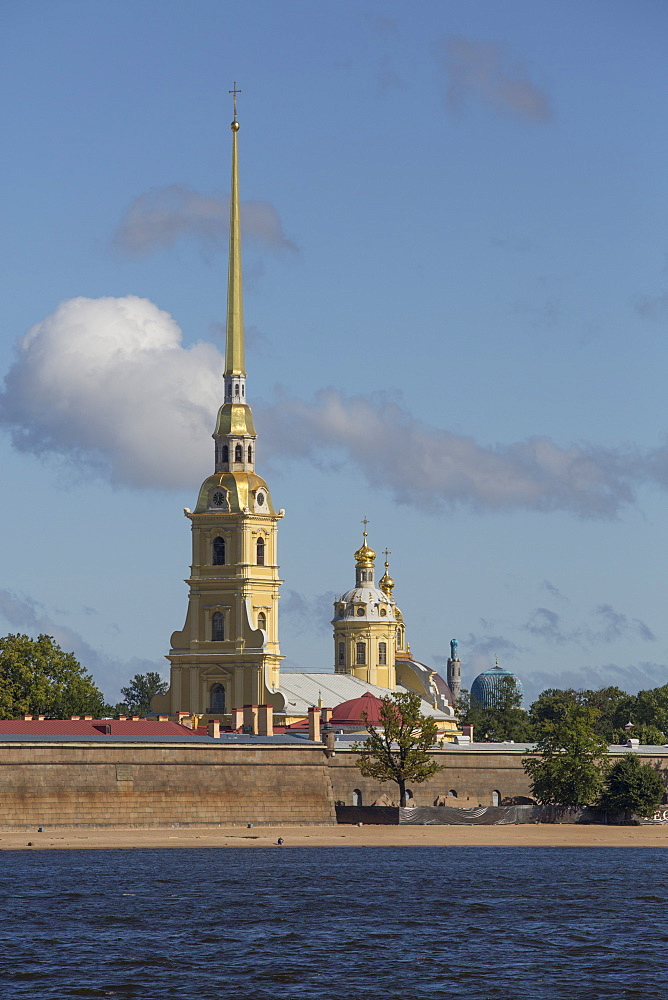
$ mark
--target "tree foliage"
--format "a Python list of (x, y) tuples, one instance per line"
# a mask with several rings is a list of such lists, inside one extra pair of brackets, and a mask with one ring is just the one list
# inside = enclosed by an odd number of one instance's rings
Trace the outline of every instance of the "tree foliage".
[(529, 716), (521, 706), (522, 697), (512, 677), (503, 677), (499, 679), (498, 691), (493, 705), (484, 708), (466, 691), (462, 691), (456, 707), (459, 724), (473, 724), (474, 738), (496, 742), (510, 741), (522, 742), (531, 740), (533, 731)]
[(430, 753), (437, 741), (437, 726), (435, 720), (421, 713), (419, 695), (409, 692), (383, 697), (380, 712), (380, 727), (376, 728), (365, 719), (368, 736), (364, 743), (354, 746), (359, 754), (357, 764), (363, 776), (374, 778), (382, 782), (393, 780), (399, 787), (400, 803), (405, 806), (406, 782), (422, 783), (444, 767), (434, 761)]
[(145, 715), (150, 712), (152, 697), (157, 694), (165, 694), (170, 686), (156, 671), (150, 671), (145, 674), (136, 674), (127, 686), (120, 688), (124, 700), (122, 704), (118, 706), (119, 710), (123, 709), (130, 715)]
[(66, 718), (73, 714), (89, 714), (99, 717), (105, 712), (104, 698), (88, 671), (83, 668), (72, 653), (65, 653), (52, 637), (43, 634), (34, 639), (24, 634), (10, 634), (0, 639), (0, 717), (4, 719), (18, 718), (24, 714), (42, 714), (49, 718)]
[(607, 810), (646, 817), (651, 817), (661, 803), (665, 790), (664, 782), (661, 776), (651, 765), (642, 763), (634, 753), (630, 751), (613, 764), (607, 775), (605, 789), (601, 798), (601, 806)]
[(530, 778), (532, 793), (541, 804), (572, 806), (586, 805), (598, 800), (603, 788), (604, 770), (607, 759), (607, 741), (593, 731), (598, 711), (589, 705), (569, 704), (564, 700), (561, 705), (553, 705), (552, 717), (541, 722), (538, 727), (538, 738), (534, 757), (523, 759), (523, 766)]

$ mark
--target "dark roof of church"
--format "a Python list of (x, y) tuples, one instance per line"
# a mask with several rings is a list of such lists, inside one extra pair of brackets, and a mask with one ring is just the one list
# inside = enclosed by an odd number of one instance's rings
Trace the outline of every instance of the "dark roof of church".
[(342, 703), (333, 710), (331, 721), (332, 725), (365, 725), (363, 713), (367, 716), (368, 722), (373, 725), (380, 725), (380, 711), (382, 700), (368, 691), (361, 696)]

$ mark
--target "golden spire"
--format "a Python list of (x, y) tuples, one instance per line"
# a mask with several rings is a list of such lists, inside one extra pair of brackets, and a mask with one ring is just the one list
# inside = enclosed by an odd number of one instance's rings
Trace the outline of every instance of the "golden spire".
[(234, 116), (230, 126), (232, 131), (232, 170), (230, 202), (229, 253), (226, 339), (226, 361), (225, 374), (246, 376), (245, 366), (242, 277), (240, 217), (238, 181), (237, 136), (239, 128), (237, 118), (236, 97), (241, 91), (237, 89), (235, 80), (233, 90), (229, 91), (234, 97)]

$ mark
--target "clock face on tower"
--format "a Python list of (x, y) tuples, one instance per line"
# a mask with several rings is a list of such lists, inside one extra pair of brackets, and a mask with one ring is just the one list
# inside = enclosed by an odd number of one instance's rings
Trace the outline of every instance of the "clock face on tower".
[(225, 493), (218, 491), (213, 494), (212, 498), (212, 502), (214, 506), (221, 507), (225, 504)]
[(257, 497), (256, 496), (258, 506), (262, 506), (264, 504), (265, 498), (263, 493), (262, 492), (258, 492)]

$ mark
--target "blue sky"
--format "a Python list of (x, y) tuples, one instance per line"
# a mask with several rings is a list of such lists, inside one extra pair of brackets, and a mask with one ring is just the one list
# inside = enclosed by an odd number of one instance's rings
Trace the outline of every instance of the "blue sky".
[(290, 669), (332, 668), (331, 601), (350, 586), (363, 516), (377, 553), (387, 547), (413, 654), (433, 666), (443, 667), (451, 637), (459, 638), (465, 684), (498, 658), (522, 677), (530, 700), (545, 686), (618, 684), (631, 691), (668, 682), (668, 631), (665, 624), (668, 467), (664, 381), (668, 308), (667, 8), (663, 2), (358, 2), (320, 3), (7, 0), (0, 15), (5, 136), (0, 369), (7, 378), (0, 401), (1, 527), (0, 629), (52, 634), (90, 668), (110, 700), (133, 672), (163, 667), (171, 632), (184, 624), (191, 542), (183, 514), (212, 466), (212, 415), (220, 398), (226, 264), (225, 205), (229, 182), (231, 87), (238, 80), (249, 391), (259, 433), (259, 469), (286, 515), (280, 526), (281, 646)]

